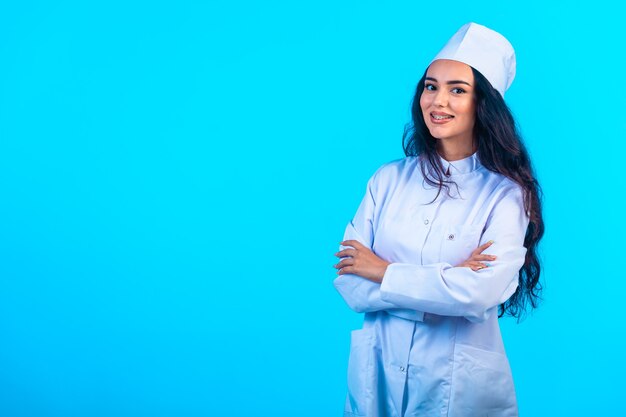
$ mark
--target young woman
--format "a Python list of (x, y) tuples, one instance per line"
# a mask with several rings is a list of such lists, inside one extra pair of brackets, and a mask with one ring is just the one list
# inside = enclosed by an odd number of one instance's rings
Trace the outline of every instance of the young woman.
[(382, 165), (369, 180), (366, 193), (341, 242), (335, 287), (353, 310), (365, 313), (363, 328), (352, 331), (345, 416), (452, 417), (505, 417), (518, 415), (514, 386), (497, 319), (504, 314), (519, 317), (529, 307), (537, 307), (540, 267), (536, 247), (544, 232), (541, 208), (541, 191), (512, 116), (503, 98), (515, 75), (515, 56), (512, 46), (502, 35), (481, 25), (469, 23), (460, 28), (431, 63), (417, 85), (412, 108), (412, 126), (404, 132), (403, 145), (406, 157)]

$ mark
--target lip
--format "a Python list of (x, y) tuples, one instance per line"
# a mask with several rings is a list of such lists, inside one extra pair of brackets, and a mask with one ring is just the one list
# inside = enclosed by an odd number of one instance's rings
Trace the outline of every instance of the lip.
[[(450, 122), (455, 117), (451, 115), (446, 113), (440, 112), (432, 112), (429, 114), (430, 120), (431, 122), (435, 124), (444, 124)], [(452, 116), (451, 118), (447, 119), (438, 120), (433, 117), (433, 115), (446, 116)]]

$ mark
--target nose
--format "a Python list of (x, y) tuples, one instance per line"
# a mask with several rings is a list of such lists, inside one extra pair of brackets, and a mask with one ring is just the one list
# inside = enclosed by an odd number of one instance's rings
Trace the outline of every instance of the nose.
[(437, 90), (433, 103), (436, 107), (444, 107), (447, 105), (448, 101), (448, 94), (446, 90), (442, 88), (441, 88)]

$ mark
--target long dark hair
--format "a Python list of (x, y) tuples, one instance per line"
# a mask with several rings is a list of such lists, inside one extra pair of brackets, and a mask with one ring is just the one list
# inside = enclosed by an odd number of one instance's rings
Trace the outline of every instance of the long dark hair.
[[(499, 306), (499, 317), (507, 315), (521, 319), (529, 306), (533, 309), (537, 307), (542, 287), (539, 281), (541, 267), (537, 252), (538, 244), (544, 233), (544, 224), (542, 214), (542, 190), (535, 176), (528, 153), (523, 143), (513, 115), (501, 95), (480, 72), (472, 68), (475, 84), (474, 88), (476, 109), (473, 137), (477, 144), (477, 155), (482, 165), (489, 170), (503, 175), (520, 185), (523, 191), (524, 205), (529, 217), (529, 225), (526, 232), (524, 243), (527, 250), (524, 264), (519, 272), (517, 290), (507, 301)], [(406, 156), (419, 156), (421, 169), (425, 179), (430, 185), (438, 187), (440, 193), (445, 188), (449, 195), (450, 185), (457, 185), (443, 175), (443, 167), (437, 153), (437, 140), (430, 133), (424, 121), (420, 105), (420, 98), (424, 89), (426, 70), (417, 85), (412, 104), (412, 123), (405, 126), (403, 137), (403, 148)]]

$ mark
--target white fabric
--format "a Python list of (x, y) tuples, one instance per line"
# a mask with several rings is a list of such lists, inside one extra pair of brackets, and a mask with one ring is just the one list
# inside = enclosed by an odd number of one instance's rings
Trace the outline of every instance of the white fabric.
[(516, 61), (514, 49), (509, 41), (499, 33), (482, 25), (471, 22), (462, 26), (450, 39), (431, 62), (440, 59), (448, 59), (463, 62), (479, 71), (503, 97), (513, 81), (516, 71)]
[[(408, 157), (384, 164), (370, 177), (365, 195), (355, 215), (346, 228), (344, 239), (355, 239), (371, 249), (380, 257), (390, 262), (381, 285), (349, 273), (334, 279), (334, 286), (352, 309), (365, 313), (363, 328), (352, 331), (345, 416), (391, 417), (430, 416), (467, 417), (474, 416), (510, 417), (518, 415), (513, 383), (498, 324), (497, 306), (507, 300), (517, 288), (518, 272), (524, 262), (526, 251), (523, 242), (529, 219), (523, 208), (521, 188), (509, 179), (487, 170), (474, 155), (452, 163), (442, 159), (445, 171), (450, 167), (451, 177), (459, 186), (460, 196), (452, 186), (452, 199), (443, 191), (433, 204), (437, 190), (424, 182), (417, 157)], [(492, 239), (493, 245), (483, 253), (497, 255), (489, 267), (475, 272), (469, 268), (454, 267), (469, 257), (474, 248)]]

